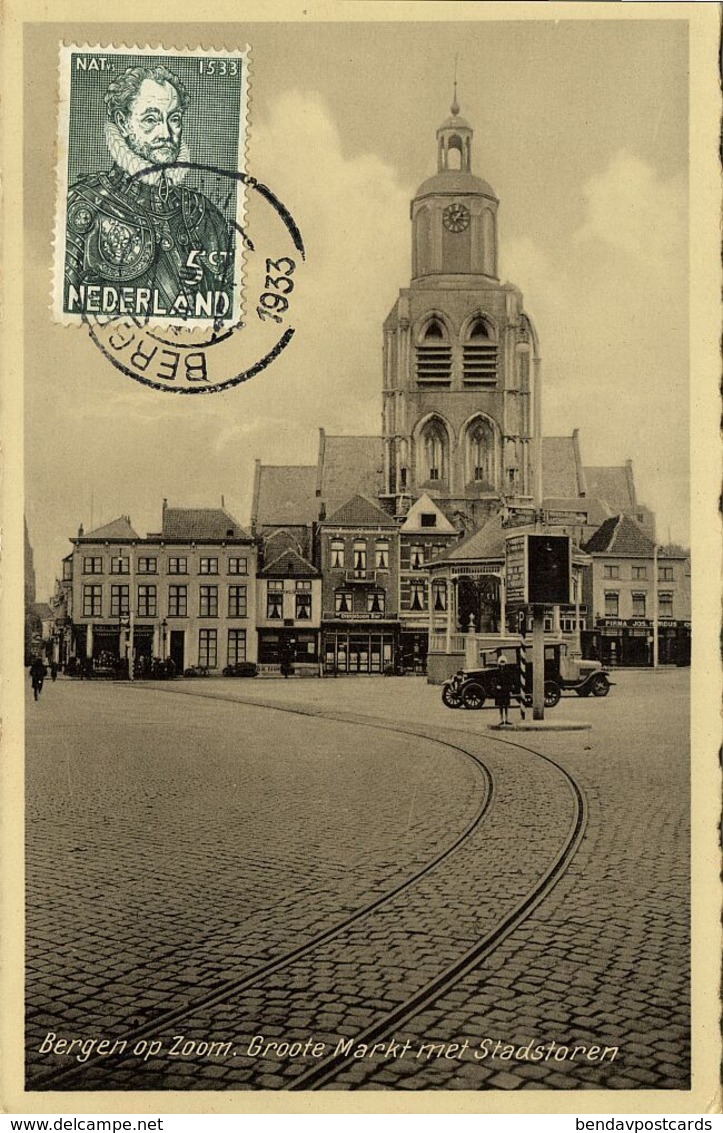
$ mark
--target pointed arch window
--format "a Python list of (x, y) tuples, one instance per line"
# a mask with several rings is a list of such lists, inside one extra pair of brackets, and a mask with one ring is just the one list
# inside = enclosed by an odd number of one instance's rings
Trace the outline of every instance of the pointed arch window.
[(447, 478), (448, 443), (446, 431), (440, 420), (432, 419), (425, 427), (422, 434), (421, 445), (422, 467), (420, 471), (422, 480), (432, 482), (440, 482)]
[(468, 331), (463, 348), (463, 382), (465, 386), (484, 387), (494, 387), (497, 383), (497, 345), (492, 329), (483, 318), (479, 317), (473, 321)]
[(472, 422), (467, 431), (467, 457), (468, 481), (490, 489), (495, 489), (497, 480), (497, 459), (495, 435), (492, 425), (485, 418), (479, 418)]
[(440, 319), (432, 317), (425, 327), (419, 341), (416, 357), (416, 374), (418, 383), (425, 386), (449, 386), (451, 379), (451, 369), (452, 353), (446, 329)]

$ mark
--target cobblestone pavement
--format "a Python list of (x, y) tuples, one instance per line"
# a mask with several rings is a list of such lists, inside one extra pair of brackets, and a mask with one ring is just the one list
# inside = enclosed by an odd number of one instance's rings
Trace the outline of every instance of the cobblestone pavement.
[[(570, 823), (573, 800), (558, 771), (485, 732), (495, 713), (448, 712), (439, 702), (439, 690), (413, 679), (331, 682), (177, 682), (159, 689), (60, 684), (29, 718), (29, 1059), (32, 1071), (70, 1064), (67, 1058), (38, 1053), (45, 1034), (120, 1037), (128, 1028), (255, 968), (389, 889), (459, 835), (481, 803), (485, 785), (471, 761), (443, 746), (371, 728), (372, 721), (394, 720), (482, 755), (496, 780), (493, 806), (473, 837), (436, 871), (323, 948), (160, 1034), (159, 1056), (88, 1064), (74, 1089), (282, 1087), (315, 1064), (309, 1053), (299, 1059), (248, 1056), (254, 1034), (271, 1041), (336, 1043), (351, 1039), (429, 980), (504, 914), (549, 865)], [(347, 1057), (334, 1088), (461, 1088), (684, 1087), (687, 1083), (687, 673), (622, 674), (608, 701), (565, 701), (554, 711), (591, 720), (593, 732), (509, 737), (560, 759), (582, 785), (590, 807), (587, 833), (570, 869), (543, 904), (485, 962), (395, 1035), (410, 1047), (403, 1056)], [(539, 1062), (509, 1056), (510, 1048), (553, 1042), (565, 1047), (618, 1047), (616, 1058), (593, 1063), (551, 1055)], [(315, 712), (350, 712), (355, 725), (232, 703), (250, 698)], [(204, 1041), (230, 1041), (233, 1049), (199, 1056)], [(169, 1056), (177, 1034), (188, 1044), (188, 1056)], [(477, 1058), (484, 1038), (497, 1053)]]

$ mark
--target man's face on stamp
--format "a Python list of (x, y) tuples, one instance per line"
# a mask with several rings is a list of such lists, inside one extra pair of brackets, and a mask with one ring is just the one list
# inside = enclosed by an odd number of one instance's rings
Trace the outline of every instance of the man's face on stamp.
[(177, 90), (171, 83), (148, 78), (142, 80), (137, 94), (130, 103), (126, 112), (120, 110), (116, 112), (115, 122), (130, 149), (139, 157), (148, 159), (152, 164), (171, 163), (178, 160), (183, 127), (183, 115)]
[[(245, 146), (245, 56), (228, 54), (211, 59), (192, 53), (159, 54), (134, 50), (105, 52), (62, 48), (61, 53), (61, 83), (67, 87), (66, 118), (60, 123), (61, 191), (58, 205), (54, 309), (60, 322), (78, 322), (87, 317), (129, 318), (158, 325), (190, 328), (233, 324), (239, 319), (242, 260), (237, 238), (243, 204), (237, 183), (221, 185), (217, 177), (211, 186), (203, 170), (218, 168), (241, 172)], [(192, 149), (187, 143), (189, 118)]]

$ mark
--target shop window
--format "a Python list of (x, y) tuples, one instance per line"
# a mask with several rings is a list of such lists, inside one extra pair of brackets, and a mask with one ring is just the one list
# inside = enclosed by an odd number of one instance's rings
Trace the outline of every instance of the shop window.
[(217, 629), (199, 629), (199, 643), (198, 664), (203, 667), (210, 668), (217, 668)]
[(171, 585), (169, 588), (169, 597), (168, 612), (169, 616), (178, 617), (187, 617), (187, 586), (183, 585)]
[(608, 592), (606, 591), (604, 596), (605, 604), (605, 617), (619, 617), (619, 596), (618, 592)]
[(127, 616), (129, 613), (129, 585), (111, 585), (111, 617)]
[(344, 568), (345, 562), (345, 550), (344, 541), (340, 539), (333, 539), (331, 542), (331, 569), (338, 569)]
[(200, 600), (199, 617), (218, 617), (218, 587), (214, 586), (200, 586)]
[(247, 617), (247, 588), (245, 585), (229, 586), (229, 617)]

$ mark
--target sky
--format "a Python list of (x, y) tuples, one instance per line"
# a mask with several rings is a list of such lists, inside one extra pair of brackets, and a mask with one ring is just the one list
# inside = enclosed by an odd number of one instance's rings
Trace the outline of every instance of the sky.
[[(54, 326), (48, 306), (54, 202), (55, 79), (59, 33), (51, 26), (31, 28), (26, 48), (35, 62), (26, 113), (26, 306), (25, 381), (26, 515), (35, 555), (38, 600), (47, 600), (80, 523), (88, 529), (127, 513), (139, 534), (159, 529), (162, 499), (179, 506), (226, 506), (243, 524), (248, 522), (254, 463), (315, 463), (320, 425), (330, 433), (380, 432), (382, 323), (411, 274), (409, 203), (420, 183), (436, 169), (436, 128), (449, 113), (456, 56), (459, 103), (474, 129), (472, 170), (492, 184), (499, 199), (500, 279), (519, 285), (541, 341), (544, 434), (564, 435), (579, 427), (583, 462), (591, 465), (633, 462), (638, 498), (656, 511), (658, 539), (689, 543), (688, 174), (686, 24), (672, 20), (503, 21), (468, 24), (241, 24), (203, 31), (203, 43), (248, 42), (252, 47), (247, 170), (270, 186), (290, 209), (302, 233), (308, 254), (294, 299), (295, 338), (282, 356), (257, 377), (227, 392), (200, 398), (171, 397), (136, 384), (106, 363), (82, 328)], [(148, 26), (143, 41), (173, 43), (173, 29)], [(178, 44), (189, 41), (188, 28), (178, 30)], [(190, 136), (192, 156), (203, 142)]]

